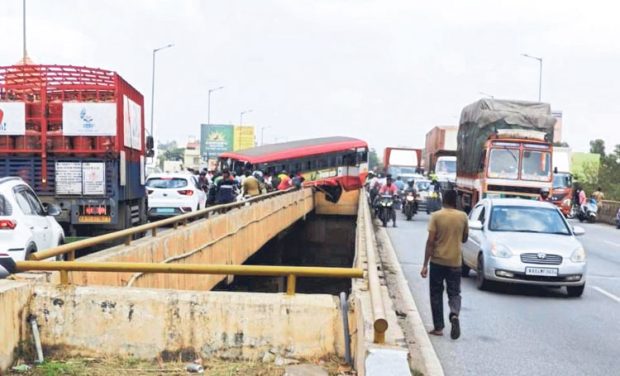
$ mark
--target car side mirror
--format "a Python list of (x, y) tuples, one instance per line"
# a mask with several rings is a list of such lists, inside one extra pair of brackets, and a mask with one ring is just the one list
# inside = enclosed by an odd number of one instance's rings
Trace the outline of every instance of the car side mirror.
[(573, 226), (573, 232), (575, 236), (580, 236), (585, 234), (585, 229), (579, 226)]
[(61, 213), (61, 208), (54, 204), (48, 204), (46, 205), (44, 204), (47, 216), (59, 216)]
[(469, 229), (472, 230), (483, 230), (483, 223), (477, 220), (473, 220), (475, 221), (469, 221)]

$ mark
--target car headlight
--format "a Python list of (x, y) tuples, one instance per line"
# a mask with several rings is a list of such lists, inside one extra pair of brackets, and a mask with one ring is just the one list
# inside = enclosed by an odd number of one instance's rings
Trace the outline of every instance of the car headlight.
[(581, 263), (585, 262), (586, 260), (586, 254), (585, 250), (582, 246), (574, 250), (570, 258), (572, 262)]
[(503, 244), (493, 243), (492, 247), (491, 248), (491, 254), (495, 257), (504, 258), (508, 258), (513, 256), (513, 254), (509, 248)]

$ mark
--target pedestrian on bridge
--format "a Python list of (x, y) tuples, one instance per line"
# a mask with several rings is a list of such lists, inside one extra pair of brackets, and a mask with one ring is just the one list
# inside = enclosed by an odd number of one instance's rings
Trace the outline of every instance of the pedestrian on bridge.
[(465, 213), (456, 209), (457, 193), (453, 190), (448, 190), (443, 195), (443, 209), (432, 214), (428, 226), (428, 236), (423, 266), (421, 272), (422, 278), (427, 278), (430, 261), (430, 274), (429, 285), (430, 299), (434, 328), (428, 334), (442, 336), (444, 327), (443, 300), (444, 280), (447, 288), (448, 302), (450, 309), (449, 319), (451, 323), (451, 338), (456, 339), (460, 337), (460, 327), (459, 316), (461, 305), (460, 285), (461, 281), (462, 255), (462, 244), (468, 240), (468, 218)]

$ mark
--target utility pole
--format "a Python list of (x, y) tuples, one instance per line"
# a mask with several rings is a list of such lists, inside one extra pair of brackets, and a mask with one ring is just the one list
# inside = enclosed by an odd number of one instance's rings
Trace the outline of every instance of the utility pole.
[(239, 125), (242, 126), (243, 124), (243, 115), (249, 113), (254, 112), (252, 111), (254, 110), (251, 109), (247, 110), (240, 112), (240, 120)]
[(221, 87), (213, 88), (208, 90), (208, 119), (207, 124), (211, 124), (210, 115), (211, 109), (210, 111), (211, 105), (211, 96), (212, 92), (214, 92), (223, 89), (223, 86), (219, 86)]
[(26, 0), (23, 0), (23, 63), (26, 64), (27, 52), (26, 33)]
[(154, 112), (154, 101), (155, 79), (155, 75), (156, 57), (156, 53), (161, 50), (173, 47), (175, 44), (170, 44), (152, 50), (152, 79), (151, 102), (151, 108), (150, 131), (150, 135), (153, 136)]
[(533, 59), (537, 60), (539, 63), (539, 90), (538, 99), (539, 103), (541, 101), (542, 81), (542, 75), (543, 61), (542, 57), (538, 57), (530, 55), (523, 53), (522, 56)]

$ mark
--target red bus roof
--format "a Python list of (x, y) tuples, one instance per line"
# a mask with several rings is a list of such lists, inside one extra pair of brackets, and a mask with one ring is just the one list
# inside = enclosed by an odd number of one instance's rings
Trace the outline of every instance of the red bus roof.
[(368, 148), (367, 142), (354, 138), (337, 136), (339, 137), (327, 137), (293, 141), (289, 142), (266, 145), (248, 149), (240, 150), (236, 152), (227, 152), (220, 154), (219, 159), (229, 158), (254, 164), (270, 162), (294, 158), (299, 158), (333, 152), (356, 148)]

